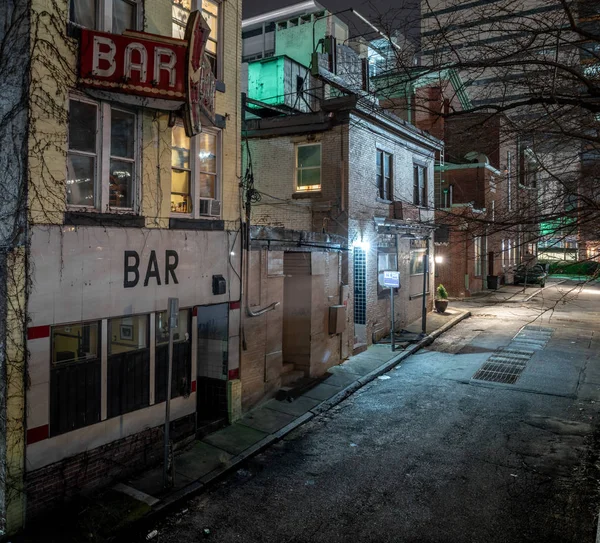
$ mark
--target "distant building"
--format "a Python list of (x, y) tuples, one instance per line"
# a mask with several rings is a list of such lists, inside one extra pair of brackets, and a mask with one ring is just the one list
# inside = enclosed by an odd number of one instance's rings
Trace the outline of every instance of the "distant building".
[[(261, 285), (261, 298), (256, 298), (256, 287), (248, 290), (250, 297), (243, 321), (247, 346), (241, 350), (243, 404), (249, 406), (275, 393), (288, 374), (296, 371), (307, 377), (318, 377), (329, 367), (390, 334), (390, 291), (378, 285), (384, 271), (399, 271), (401, 286), (394, 294), (396, 329), (420, 317), (423, 303), (432, 308), (433, 265), (425, 275), (424, 262), (431, 244), (434, 225), (434, 156), (444, 147), (441, 141), (379, 108), (368, 90), (368, 59), (343, 43), (348, 32), (344, 24), (328, 12), (302, 4), (244, 21), (244, 57), (248, 62), (244, 159), (259, 197), (251, 206), (251, 244), (249, 254), (249, 285)], [(253, 39), (262, 36), (270, 47), (256, 51)], [(269, 331), (265, 337), (254, 333), (266, 326)], [(264, 310), (258, 317), (248, 314)]]

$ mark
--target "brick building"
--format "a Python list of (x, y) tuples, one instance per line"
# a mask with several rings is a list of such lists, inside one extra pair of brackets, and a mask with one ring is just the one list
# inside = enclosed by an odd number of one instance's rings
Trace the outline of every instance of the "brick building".
[[(171, 437), (176, 440), (191, 436), (204, 424), (224, 419), (239, 403), (239, 379), (240, 250), (239, 179), (240, 169), (239, 60), (241, 2), (212, 0), (93, 0), (77, 2), (8, 2), (5, 14), (19, 22), (17, 35), (1, 35), (21, 46), (21, 57), (11, 58), (9, 86), (17, 83), (16, 73), (26, 73), (20, 88), (24, 114), (0, 128), (3, 140), (22, 141), (10, 165), (3, 164), (17, 209), (3, 215), (3, 232), (18, 225), (12, 248), (2, 256), (2, 287), (12, 309), (2, 311), (3, 352), (2, 413), (2, 460), (0, 528), (10, 533), (68, 497), (102, 486), (121, 476), (162, 460), (161, 455), (166, 396), (171, 395)], [(179, 298), (179, 319), (174, 335), (173, 381), (167, 392), (168, 298)], [(186, 81), (188, 63), (193, 73)]]

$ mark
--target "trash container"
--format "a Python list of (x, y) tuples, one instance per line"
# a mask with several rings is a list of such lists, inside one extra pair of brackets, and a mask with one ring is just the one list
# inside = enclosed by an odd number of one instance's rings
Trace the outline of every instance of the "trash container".
[(499, 276), (495, 275), (488, 275), (487, 278), (487, 283), (488, 289), (497, 290), (499, 287)]

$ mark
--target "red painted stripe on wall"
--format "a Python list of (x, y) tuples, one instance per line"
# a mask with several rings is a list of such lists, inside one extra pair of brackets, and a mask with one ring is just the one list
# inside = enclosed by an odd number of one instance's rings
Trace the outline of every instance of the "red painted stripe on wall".
[(234, 302), (230, 302), (230, 310), (240, 309), (241, 305), (240, 301), (232, 301)]
[(197, 388), (197, 383), (194, 379), (191, 384), (191, 393), (196, 392)]
[(27, 335), (28, 340), (32, 340), (44, 338), (48, 338), (50, 335), (50, 326), (37, 326), (28, 328)]
[(28, 445), (47, 439), (49, 436), (49, 425), (44, 425), (39, 427), (33, 428), (27, 430), (27, 443)]
[(235, 369), (229, 370), (228, 375), (228, 379), (231, 380), (239, 379), (239, 368), (237, 368)]

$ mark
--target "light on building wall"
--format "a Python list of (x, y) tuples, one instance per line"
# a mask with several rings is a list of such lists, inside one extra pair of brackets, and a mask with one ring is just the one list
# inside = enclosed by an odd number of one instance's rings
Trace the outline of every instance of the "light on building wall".
[(436, 255), (435, 258), (435, 263), (439, 264), (443, 263), (444, 259), (443, 256), (439, 255)]
[(354, 248), (358, 248), (367, 251), (370, 249), (370, 243), (367, 241), (360, 239), (362, 240), (355, 240), (352, 245)]

